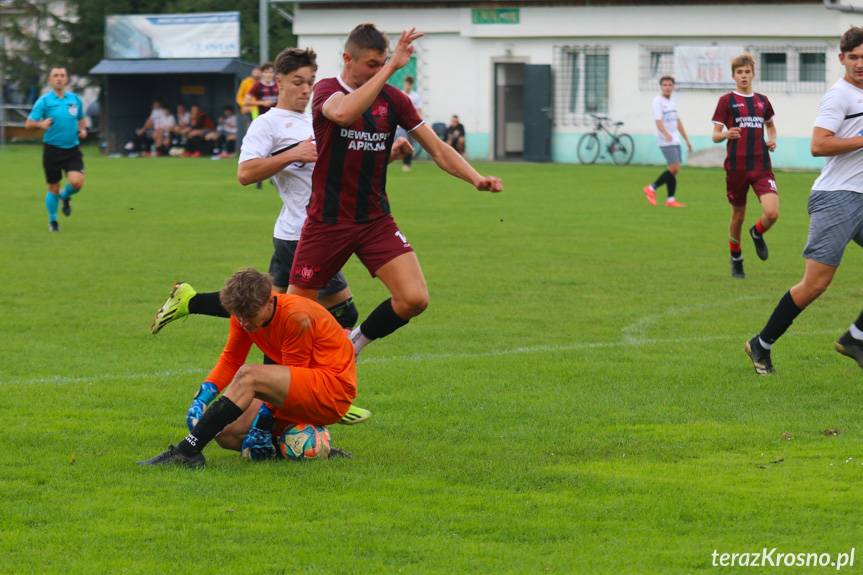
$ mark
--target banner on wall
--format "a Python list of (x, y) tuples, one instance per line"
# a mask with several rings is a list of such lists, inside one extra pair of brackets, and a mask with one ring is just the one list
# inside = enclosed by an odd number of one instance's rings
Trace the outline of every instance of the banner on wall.
[(730, 66), (730, 62), (732, 58), (745, 51), (744, 47), (736, 46), (709, 46), (705, 47), (689, 46), (675, 46), (674, 51), (674, 74), (676, 86), (694, 88), (731, 88), (735, 86)]
[(106, 17), (105, 42), (105, 58), (110, 59), (161, 59), (184, 58), (238, 58), (240, 53), (240, 12), (208, 13), (153, 15), (114, 15)]

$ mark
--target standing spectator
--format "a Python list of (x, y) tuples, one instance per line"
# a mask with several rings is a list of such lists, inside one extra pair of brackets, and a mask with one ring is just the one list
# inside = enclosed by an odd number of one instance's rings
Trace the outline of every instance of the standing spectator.
[(692, 147), (678, 114), (676, 103), (672, 95), (675, 85), (673, 77), (664, 75), (660, 80), (661, 94), (656, 96), (653, 101), (653, 115), (657, 129), (657, 143), (666, 160), (667, 168), (654, 183), (648, 185), (643, 190), (648, 200), (652, 205), (656, 205), (655, 191), (664, 184), (667, 186), (667, 194), (666, 207), (687, 207), (676, 201), (675, 193), (676, 189), (676, 175), (680, 172), (681, 164), (680, 135), (686, 141), (688, 152), (692, 153)]
[(460, 154), (464, 154), (465, 148), (465, 131), (464, 127), (460, 122), (458, 116), (452, 116), (450, 126), (446, 127), (445, 136), (446, 143), (453, 147)]
[[(863, 91), (863, 28), (852, 26), (841, 38), (839, 60), (846, 70), (844, 77), (834, 84), (821, 99), (811, 138), (811, 152), (813, 156), (827, 156), (826, 164), (812, 187), (808, 204), (810, 219), (808, 240), (803, 252), (805, 271), (803, 279), (782, 296), (761, 332), (746, 343), (744, 347), (759, 375), (775, 373), (771, 357), (771, 348), (791, 325), (798, 315), (828, 288), (839, 266), (846, 246), (852, 241), (863, 247), (863, 163), (860, 158), (863, 147), (863, 116), (861, 102)], [(849, 328), (834, 344), (838, 352), (853, 359), (863, 368), (863, 311)]]
[[(411, 76), (406, 76), (403, 82), (403, 90), (410, 100), (416, 110), (419, 117), (422, 118), (422, 109), (424, 106), (421, 96), (414, 88), (415, 84), (415, 79)], [(413, 154), (408, 154), (403, 159), (403, 171), (408, 173), (411, 169), (411, 163), (413, 158)], [(410, 134), (403, 128), (397, 127), (397, 136), (406, 137), (412, 146), (414, 141)]]
[(239, 127), (242, 127), (242, 134), (247, 130), (250, 123), (253, 119), (251, 115), (253, 107), (245, 105), (245, 100), (246, 96), (253, 86), (260, 80), (261, 74), (261, 66), (256, 66), (252, 71), (250, 76), (246, 78), (241, 82), (235, 99), (239, 109), (238, 118)]
[[(86, 120), (84, 115), (83, 104), (79, 96), (64, 89), (68, 83), (67, 69), (56, 65), (49, 71), (49, 80), (52, 90), (37, 100), (25, 123), (25, 129), (39, 128), (45, 130), (43, 138), (43, 166), (48, 189), (45, 202), (49, 218), (49, 232), (59, 232), (60, 228), (57, 219), (58, 206), (62, 201), (62, 211), (65, 216), (71, 216), (70, 198), (81, 190), (84, 182), (84, 170), (83, 157), (79, 147), (80, 140), (86, 137)], [(61, 194), (59, 186), (65, 169), (68, 182)]]
[[(752, 54), (743, 53), (731, 59), (732, 74), (736, 84), (736, 90), (720, 98), (713, 117), (714, 127), (712, 139), (715, 144), (727, 139), (727, 156), (725, 161), (727, 198), (732, 207), (732, 215), (729, 228), (732, 276), (739, 279), (745, 279), (742, 254), (740, 243), (745, 216), (748, 190), (751, 185), (763, 208), (763, 215), (749, 231), (755, 245), (756, 255), (762, 260), (768, 259), (768, 249), (762, 235), (778, 220), (779, 203), (777, 187), (769, 155), (776, 147), (776, 129), (773, 120), (775, 114), (772, 106), (765, 96), (753, 92), (752, 85), (754, 77), (755, 63)], [(765, 128), (769, 139), (765, 142), (764, 137)]]
[(274, 66), (271, 62), (267, 62), (261, 65), (261, 80), (255, 84), (249, 91), (246, 96), (244, 102), (245, 106), (256, 106), (257, 114), (253, 110), (252, 115), (253, 120), (258, 115), (266, 113), (269, 109), (277, 104), (279, 90), (277, 85), (274, 80), (275, 73)]

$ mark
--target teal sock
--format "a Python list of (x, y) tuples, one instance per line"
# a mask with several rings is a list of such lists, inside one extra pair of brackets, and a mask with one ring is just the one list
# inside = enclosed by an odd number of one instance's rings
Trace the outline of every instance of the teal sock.
[(60, 198), (48, 191), (45, 202), (50, 221), (57, 221), (57, 215)]
[(67, 182), (66, 186), (59, 196), (63, 199), (67, 199), (71, 196), (76, 194), (81, 190), (77, 190), (68, 183)]

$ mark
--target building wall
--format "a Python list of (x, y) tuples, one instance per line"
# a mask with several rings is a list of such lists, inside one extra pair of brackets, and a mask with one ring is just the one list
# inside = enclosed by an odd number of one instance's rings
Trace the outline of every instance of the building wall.
[[(475, 159), (492, 159), (494, 130), (494, 62), (517, 62), (552, 65), (553, 83), (558, 84), (561, 71), (554, 52), (561, 46), (608, 46), (609, 69), (608, 115), (624, 124), (623, 129), (636, 139), (634, 163), (663, 164), (662, 156), (656, 147), (651, 105), (659, 86), (645, 86), (639, 66), (646, 45), (730, 46), (805, 46), (826, 48), (826, 83), (808, 94), (756, 83), (754, 91), (766, 93), (775, 108), (778, 144), (773, 163), (780, 168), (820, 168), (824, 162), (809, 155), (809, 137), (821, 94), (845, 73), (838, 61), (838, 39), (857, 16), (825, 9), (821, 4), (696, 6), (521, 7), (519, 24), (472, 24), (470, 8), (376, 9), (373, 14), (359, 9), (320, 10), (309, 4), (296, 7), (294, 30), (301, 46), (314, 46), (319, 58), (319, 79), (340, 73), (342, 45), (349, 31), (358, 23), (372, 21), (395, 41), (400, 31), (415, 26), (426, 35), (417, 41), (418, 87), (425, 102), (424, 115), (429, 122), (447, 121), (452, 114), (458, 114), (468, 133), (468, 154)], [(681, 118), (696, 150), (709, 150), (719, 146), (711, 142), (712, 115), (719, 97), (734, 88), (730, 84), (727, 89), (681, 89), (675, 92)], [(589, 125), (560, 121), (560, 101), (555, 101), (555, 122), (552, 139), (553, 161), (577, 163), (576, 144)]]

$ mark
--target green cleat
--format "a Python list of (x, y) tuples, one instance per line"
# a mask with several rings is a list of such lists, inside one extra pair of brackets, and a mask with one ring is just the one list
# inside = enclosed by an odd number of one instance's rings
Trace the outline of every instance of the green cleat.
[(168, 299), (165, 303), (159, 310), (154, 318), (151, 328), (151, 333), (155, 335), (166, 325), (177, 319), (183, 318), (189, 315), (188, 306), (189, 300), (197, 294), (193, 287), (184, 282), (178, 282), (173, 288)]
[(371, 418), (372, 414), (370, 411), (351, 405), (348, 411), (338, 423), (345, 425), (353, 425), (365, 422), (366, 421)]

